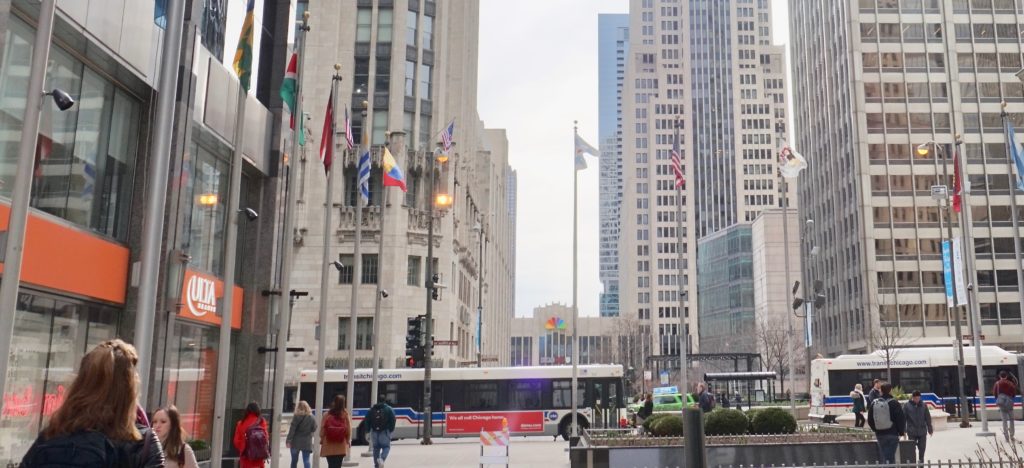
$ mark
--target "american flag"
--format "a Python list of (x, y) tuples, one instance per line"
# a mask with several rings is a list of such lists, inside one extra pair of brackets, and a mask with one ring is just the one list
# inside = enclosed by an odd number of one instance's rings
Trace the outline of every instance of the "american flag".
[(349, 118), (348, 107), (345, 110), (345, 138), (348, 150), (352, 150), (354, 146), (354, 140), (350, 116)]
[(680, 154), (675, 150), (671, 150), (671, 158), (672, 168), (675, 175), (675, 187), (680, 188), (684, 185), (685, 179), (681, 167), (681, 159)]
[(454, 122), (454, 118), (446, 127), (441, 134), (441, 138), (444, 152), (449, 152), (453, 144)]

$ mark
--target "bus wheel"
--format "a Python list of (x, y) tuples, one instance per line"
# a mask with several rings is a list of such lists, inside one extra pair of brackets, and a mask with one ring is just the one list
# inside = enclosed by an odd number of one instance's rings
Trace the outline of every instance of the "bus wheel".
[[(571, 416), (564, 416), (559, 425), (559, 434), (565, 441), (569, 441), (571, 430)], [(577, 414), (578, 428), (583, 429), (589, 428), (589, 421), (583, 416)]]

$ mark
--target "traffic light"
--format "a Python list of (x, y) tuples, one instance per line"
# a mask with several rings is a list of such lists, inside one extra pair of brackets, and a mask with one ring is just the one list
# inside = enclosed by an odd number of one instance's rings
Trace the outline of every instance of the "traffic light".
[(424, 351), (423, 347), (424, 329), (424, 316), (408, 317), (407, 322), (406, 347), (405, 351), (407, 367), (416, 368), (423, 367), (423, 361)]
[(815, 280), (813, 283), (813, 304), (816, 309), (820, 309), (824, 307), (826, 298), (823, 292), (823, 282), (819, 280)]
[(431, 296), (433, 300), (440, 300), (440, 274), (434, 273), (431, 278), (430, 281)]

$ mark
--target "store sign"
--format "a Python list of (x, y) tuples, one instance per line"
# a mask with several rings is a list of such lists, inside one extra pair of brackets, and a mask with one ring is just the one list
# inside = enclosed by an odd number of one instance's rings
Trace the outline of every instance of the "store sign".
[[(221, 317), (218, 313), (222, 303), (224, 292), (224, 282), (217, 277), (186, 268), (181, 295), (181, 306), (178, 316), (220, 326)], [(243, 289), (235, 285), (233, 293), (232, 328), (241, 328), (242, 301)]]
[(445, 413), (446, 427), (445, 432), (449, 434), (470, 434), (482, 431), (500, 431), (502, 427), (502, 420), (507, 419), (509, 431), (514, 433), (519, 432), (544, 432), (544, 413), (540, 411), (525, 411), (523, 412), (490, 412), (468, 413)]
[[(20, 392), (4, 393), (3, 398), (3, 409), (2, 416), (7, 418), (16, 417), (25, 417), (34, 415), (38, 413), (37, 398), (33, 387), (26, 387)], [(43, 393), (42, 407), (42, 415), (49, 418), (60, 406), (64, 402), (66, 388), (62, 385), (58, 385), (55, 392), (51, 393)]]

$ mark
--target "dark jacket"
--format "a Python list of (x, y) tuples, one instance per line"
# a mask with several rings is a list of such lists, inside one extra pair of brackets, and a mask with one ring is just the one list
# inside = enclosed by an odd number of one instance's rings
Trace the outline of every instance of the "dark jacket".
[(649, 418), (653, 413), (654, 403), (653, 405), (653, 400), (649, 399), (644, 402), (642, 407), (638, 413), (638, 416), (644, 419)]
[(859, 413), (864, 412), (866, 408), (865, 397), (862, 392), (855, 390), (851, 394), (851, 398), (853, 403), (853, 407), (852, 411), (855, 413)]
[(923, 436), (933, 433), (933, 428), (930, 413), (927, 405), (923, 402), (915, 404), (913, 401), (909, 401), (903, 405), (903, 409), (906, 420), (906, 434), (909, 436)]
[(316, 431), (317, 427), (317, 421), (310, 415), (300, 415), (293, 418), (285, 441), (293, 448), (302, 451), (312, 451), (313, 443), (313, 435)]
[(866, 397), (866, 402), (869, 406), (874, 399), (882, 396), (882, 392), (878, 389), (874, 388), (872, 388)]
[(713, 395), (706, 391), (705, 391), (698, 395), (700, 396), (698, 401), (700, 407), (703, 412), (709, 412), (713, 410), (715, 406), (715, 399)]
[[(150, 428), (140, 428), (143, 440), (135, 441), (118, 441), (109, 439), (102, 433), (95, 431), (85, 431), (59, 436), (46, 440), (40, 435), (23, 458), (20, 467), (25, 468), (40, 466), (113, 466), (129, 468), (155, 468), (164, 466), (164, 453), (158, 438)], [(91, 458), (92, 453), (99, 458)]]
[[(367, 418), (371, 417), (377, 409), (381, 409), (384, 419), (384, 423), (382, 429), (388, 432), (394, 432), (396, 423), (395, 415), (393, 409), (385, 403), (377, 403), (371, 408), (367, 414)], [(375, 430), (371, 422), (370, 428), (371, 432)]]
[(879, 398), (887, 400), (891, 419), (894, 424), (889, 429), (883, 430), (877, 430), (875, 426), (874, 411), (874, 405), (869, 402), (868, 411), (868, 423), (870, 428), (878, 435), (894, 435), (899, 436), (906, 433), (906, 419), (902, 408), (898, 402), (889, 395), (882, 394)]

